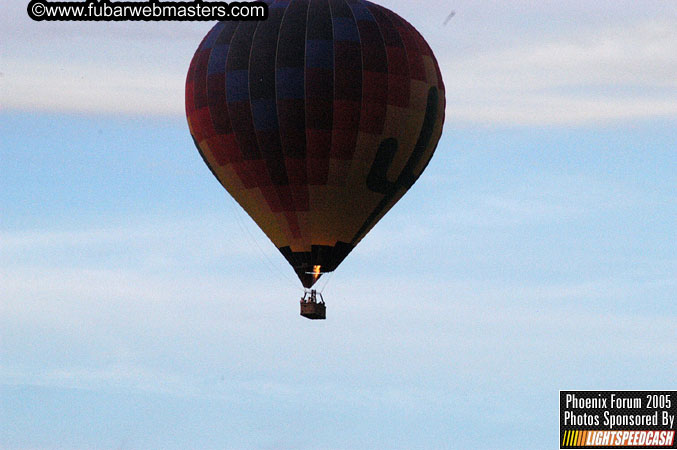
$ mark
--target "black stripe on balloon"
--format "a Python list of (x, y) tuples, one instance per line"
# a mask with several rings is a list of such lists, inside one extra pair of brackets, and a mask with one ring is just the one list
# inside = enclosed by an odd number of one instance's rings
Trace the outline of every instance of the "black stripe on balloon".
[[(306, 155), (306, 127), (304, 71), (305, 67), (306, 35), (306, 19), (308, 8), (308, 0), (294, 0), (288, 7), (280, 27), (275, 67), (276, 77), (276, 94), (279, 128), (282, 150), (285, 157), (303, 160)], [(287, 166), (287, 171), (291, 184), (305, 185), (306, 176), (304, 163), (304, 170), (294, 182), (294, 169)]]
[(256, 139), (249, 96), (249, 61), (254, 33), (259, 22), (243, 22), (238, 27), (232, 39), (226, 63), (226, 95), (231, 122), (237, 142), (245, 160), (260, 160), (261, 156)]
[[(305, 158), (307, 149), (305, 95), (305, 64), (307, 20), (309, 0), (294, 0), (288, 5), (280, 26), (275, 63), (276, 89), (276, 102), (279, 125), (279, 137), (293, 203), (292, 211), (309, 211), (309, 198), (307, 170)], [(303, 240), (304, 246), (311, 247), (310, 234), (306, 233)], [(303, 261), (296, 258), (296, 265), (302, 265)]]
[(396, 183), (392, 182), (387, 179), (387, 173), (393, 161), (398, 148), (398, 141), (394, 138), (383, 139), (380, 145), (369, 173), (367, 177), (367, 187), (373, 192), (388, 195), (391, 191), (396, 190)]
[(367, 179), (367, 187), (374, 192), (384, 194), (384, 197), (352, 239), (351, 243), (355, 245), (359, 240), (376, 222), (400, 190), (408, 190), (416, 181), (422, 172), (418, 174), (414, 174), (414, 169), (421, 161), (431, 141), (438, 113), (439, 94), (436, 87), (430, 87), (428, 95), (425, 118), (415, 147), (404, 168), (394, 183), (387, 181), (387, 173), (398, 149), (397, 139), (389, 138), (382, 141)]
[(221, 181), (216, 173), (208, 161), (203, 152), (197, 141), (196, 141), (194, 137), (192, 139), (194, 144), (198, 151), (202, 159), (212, 174), (221, 185)]
[(260, 22), (252, 41), (252, 48), (249, 61), (249, 88), (252, 116), (259, 149), (266, 163), (270, 178), (275, 186), (283, 186), (289, 184), (282, 153), (282, 149), (280, 140), (275, 87), (276, 78), (274, 69), (280, 25), (284, 14), (285, 8), (269, 8), (269, 16), (267, 20)]
[(334, 271), (347, 256), (354, 249), (353, 245), (343, 242), (337, 242), (335, 246), (327, 246), (313, 245), (310, 252), (292, 252), (291, 247), (283, 247), (278, 249), (282, 254), (293, 267), (295, 272), (305, 288), (310, 288), (319, 280), (312, 274), (314, 266), (321, 266), (323, 273)]
[(305, 98), (307, 142), (306, 157), (308, 164), (308, 180), (311, 185), (322, 185), (326, 184), (329, 167), (329, 158), (331, 146), (331, 132), (333, 124), (334, 79), (333, 28), (331, 13), (328, 0), (311, 0), (308, 10), (305, 61)]
[[(232, 133), (232, 126), (228, 112), (226, 94), (226, 62), (231, 40), (237, 28), (238, 22), (228, 22), (221, 31), (215, 42), (208, 61), (207, 88), (207, 95), (211, 121), (214, 129), (217, 135), (226, 135)], [(222, 161), (227, 160), (229, 156), (225, 150), (212, 148), (212, 153), (221, 152), (220, 158)], [(218, 162), (219, 159), (214, 155)]]

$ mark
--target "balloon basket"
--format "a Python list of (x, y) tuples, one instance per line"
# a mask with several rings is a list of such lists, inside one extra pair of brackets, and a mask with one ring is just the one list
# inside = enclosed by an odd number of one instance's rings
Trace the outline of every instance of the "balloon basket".
[(319, 294), (319, 301), (317, 297), (318, 293), (314, 290), (305, 294), (300, 303), (300, 315), (311, 320), (326, 320), (326, 304), (325, 304), (321, 294)]

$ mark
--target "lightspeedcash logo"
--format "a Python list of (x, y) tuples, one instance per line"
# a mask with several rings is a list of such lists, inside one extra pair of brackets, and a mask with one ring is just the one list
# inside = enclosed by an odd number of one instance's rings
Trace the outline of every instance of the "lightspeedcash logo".
[(657, 430), (649, 431), (629, 431), (625, 430), (621, 431), (579, 430), (570, 430), (565, 433), (562, 443), (562, 448), (575, 448), (579, 447), (598, 448), (631, 448), (635, 447), (644, 448), (652, 447), (665, 448), (673, 448), (674, 445), (675, 431), (661, 431)]
[(677, 409), (677, 391), (560, 391), (560, 447), (565, 449), (582, 447), (606, 449), (655, 448), (675, 449), (677, 446), (675, 441)]

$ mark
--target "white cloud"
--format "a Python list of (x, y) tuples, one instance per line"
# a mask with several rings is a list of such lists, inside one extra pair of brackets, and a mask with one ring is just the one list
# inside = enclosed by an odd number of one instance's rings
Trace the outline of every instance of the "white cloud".
[[(193, 258), (199, 253), (200, 257), (210, 260), (227, 254), (247, 259), (260, 257), (263, 250), (267, 256), (275, 255), (275, 248), (265, 251), (265, 246), (270, 244), (264, 234), (255, 228), (254, 224), (238, 206), (234, 206), (232, 215), (206, 215), (199, 217), (164, 221), (160, 219), (152, 221), (136, 219), (134, 224), (121, 225), (86, 229), (49, 229), (0, 231), (0, 249), (3, 253), (0, 261), (15, 261), (25, 254), (32, 251), (45, 255), (67, 252), (75, 253), (84, 250), (89, 252), (104, 249), (113, 253), (124, 247), (125, 251), (140, 253), (174, 251)], [(227, 233), (226, 230), (236, 230)]]
[[(29, 322), (48, 323), (57, 318), (58, 327), (64, 330), (85, 324), (105, 323), (105, 315), (100, 315), (102, 307), (123, 318), (125, 313), (143, 316), (151, 310), (172, 324), (179, 319), (178, 311), (197, 299), (220, 299), (224, 302), (235, 301), (238, 291), (255, 290), (250, 284), (266, 285), (267, 279), (282, 286), (297, 287), (292, 271), (277, 250), (266, 242), (267, 238), (250, 225), (248, 231), (226, 233), (226, 229), (237, 230), (235, 223), (224, 223), (223, 216), (219, 216), (93, 229), (0, 231), (0, 267), (2, 271), (0, 298), (8, 300), (0, 305), (4, 315), (0, 320), (16, 324)], [(244, 276), (238, 269), (245, 264), (252, 271)]]
[(60, 368), (48, 368), (44, 370), (21, 370), (0, 368), (0, 379), (3, 384), (10, 385), (25, 385), (71, 389), (83, 389), (96, 390), (105, 387), (111, 389), (128, 389), (138, 392), (166, 394), (178, 397), (188, 397), (197, 395), (196, 386), (180, 375), (155, 371), (150, 371), (141, 367), (123, 366), (109, 366), (111, 367), (89, 368), (78, 367)]
[[(459, 13), (449, 28), (437, 24), (451, 7), (447, 2), (431, 2), (431, 10), (446, 11), (432, 17), (407, 3), (392, 1), (383, 3), (401, 13), (422, 29), (440, 59), (448, 90), (449, 121), (517, 125), (579, 124), (610, 121), (677, 117), (677, 85), (674, 76), (677, 71), (677, 14), (670, 14), (668, 5), (659, 3), (605, 2), (592, 8), (588, 2), (545, 2), (534, 9), (533, 2), (491, 2), (480, 9), (473, 2), (456, 4)], [(7, 24), (13, 32), (3, 59), (3, 108), (20, 110), (179, 116), (183, 114), (183, 83), (189, 59), (209, 24), (192, 23), (34, 23), (27, 18), (22, 3), (10, 2), (9, 16), (17, 16)]]
[(677, 82), (673, 76), (677, 71), (677, 21), (656, 21), (638, 24), (632, 27), (579, 30), (577, 34), (543, 42), (531, 42), (515, 47), (463, 57), (457, 60), (440, 58), (448, 87), (449, 119), (474, 122), (536, 125), (561, 124), (574, 124), (618, 120), (677, 117)]
[[(675, 362), (677, 355), (673, 326), (675, 314), (667, 310), (659, 314), (627, 314), (616, 308), (589, 309), (585, 301), (592, 297), (640, 296), (648, 289), (641, 283), (606, 280), (584, 283), (513, 286), (469, 280), (441, 282), (434, 286), (402, 285), (393, 297), (375, 296), (370, 285), (358, 281), (333, 291), (332, 318), (322, 334), (314, 334), (308, 323), (293, 320), (290, 300), (271, 315), (252, 313), (250, 305), (224, 298), (224, 291), (186, 288), (178, 300), (154, 282), (139, 277), (133, 296), (118, 290), (109, 292), (118, 303), (85, 298), (66, 281), (72, 300), (60, 302), (50, 290), (40, 306), (17, 297), (15, 308), (25, 310), (25, 314), (3, 314), (3, 331), (22, 329), (21, 336), (5, 336), (5, 343), (25, 342), (20, 347), (6, 348), (0, 383), (100, 390), (112, 388), (198, 398), (219, 398), (261, 396), (271, 399), (299, 398), (305, 392), (324, 393), (347, 404), (415, 405), (441, 394), (439, 390), (406, 381), (424, 370), (428, 379), (443, 378), (445, 383), (481, 382), (477, 374), (486, 374), (519, 384), (533, 365), (587, 365), (600, 354), (608, 361), (640, 361), (649, 357)], [(40, 368), (18, 363), (41, 338), (60, 348), (57, 356), (42, 356)], [(315, 345), (295, 354), (288, 347), (301, 343), (312, 332)], [(561, 357), (572, 347), (584, 342), (595, 342), (594, 346), (581, 346), (568, 358)], [(297, 383), (298, 367), (304, 367), (307, 383)], [(158, 289), (163, 299), (137, 293), (148, 293)], [(665, 280), (664, 288), (675, 287), (675, 280)], [(395, 386), (388, 379), (395, 374), (399, 380)], [(243, 377), (242, 368), (246, 368), (249, 378)], [(221, 306), (214, 306), (216, 295)]]
[[(620, 299), (648, 299), (651, 293), (674, 291), (675, 279), (630, 280), (613, 278), (551, 282), (444, 276), (418, 278), (417, 274), (358, 273), (350, 275), (350, 282), (336, 280), (328, 296), (331, 318), (319, 327), (297, 316), (296, 292), (271, 279), (261, 264), (246, 262), (250, 249), (229, 240), (227, 256), (241, 262), (226, 267), (227, 260), (214, 260), (214, 271), (199, 265), (199, 255), (208, 255), (218, 233), (211, 220), (192, 222), (160, 223), (92, 230), (9, 232), (2, 233), (0, 333), (0, 384), (164, 395), (201, 401), (285, 403), (311, 403), (322, 397), (323, 407), (353, 410), (440, 408), (465, 400), (465, 409), (496, 386), (524, 386), (525, 378), (552, 387), (544, 370), (595, 370), (614, 361), (623, 364), (677, 360), (677, 346), (674, 339), (674, 310), (662, 308), (661, 313), (632, 314), (613, 304)], [(166, 256), (166, 247), (174, 248), (170, 253), (188, 254), (191, 247), (196, 255), (160, 268), (118, 260), (120, 248), (130, 261)], [(58, 253), (53, 259), (10, 262), (25, 252)], [(106, 261), (102, 268), (73, 264), (71, 259), (86, 257)], [(182, 240), (182, 229), (191, 229), (200, 239)], [(602, 354), (604, 365), (595, 361)], [(457, 399), (463, 385), (463, 398)]]
[(54, 111), (88, 113), (114, 113), (136, 115), (177, 115), (182, 111), (184, 98), (183, 93), (185, 79), (183, 75), (175, 72), (162, 71), (151, 67), (143, 67), (136, 69), (130, 67), (108, 66), (82, 62), (62, 64), (6, 58), (5, 80), (9, 87), (3, 96), (4, 108), (28, 111)]

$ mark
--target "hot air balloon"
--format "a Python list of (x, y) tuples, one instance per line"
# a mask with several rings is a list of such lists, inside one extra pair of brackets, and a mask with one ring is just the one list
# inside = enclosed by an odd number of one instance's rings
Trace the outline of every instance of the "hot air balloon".
[(445, 90), (437, 61), (427, 42), (412, 25), (388, 9), (365, 0), (268, 0), (268, 18), (263, 21), (220, 22), (206, 35), (192, 59), (186, 81), (186, 111), (190, 131), (200, 155), (219, 182), (253, 219), (289, 262), (309, 295), (302, 302), (302, 316), (324, 319), (324, 300), (317, 300), (313, 286), (323, 274), (334, 271), (371, 229), (413, 185), (430, 162), (442, 132), (445, 107)]

